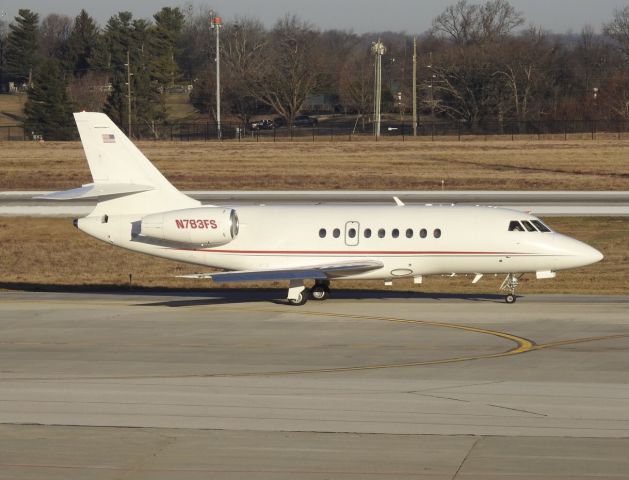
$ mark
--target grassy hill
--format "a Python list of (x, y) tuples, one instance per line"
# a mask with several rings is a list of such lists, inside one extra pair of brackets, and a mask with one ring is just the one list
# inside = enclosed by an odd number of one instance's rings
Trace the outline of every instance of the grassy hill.
[(25, 93), (21, 93), (19, 94), (0, 94), (0, 125), (18, 125), (22, 123), (24, 119), (24, 107), (27, 97)]

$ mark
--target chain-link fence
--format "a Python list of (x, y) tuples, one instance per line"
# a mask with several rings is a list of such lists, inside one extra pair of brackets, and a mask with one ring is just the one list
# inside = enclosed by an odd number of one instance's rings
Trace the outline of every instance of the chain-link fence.
[[(222, 123), (220, 130), (216, 123), (180, 123), (153, 125), (149, 128), (144, 125), (131, 125), (131, 137), (135, 140), (189, 141), (247, 141), (252, 142), (323, 141), (403, 141), (415, 138), (412, 123), (403, 121), (397, 122), (382, 122), (379, 138), (374, 135), (374, 126), (370, 122), (340, 121), (329, 120), (310, 127), (273, 127), (261, 129), (253, 129), (238, 123)], [(472, 126), (464, 122), (448, 121), (420, 121), (417, 126), (416, 137), (425, 140), (462, 140), (481, 137), (498, 137), (504, 140), (562, 138), (598, 139), (607, 138), (623, 139), (628, 136), (629, 121), (577, 120), (555, 120), (553, 121), (524, 121), (487, 122)], [(44, 138), (35, 131), (30, 131), (22, 126), (0, 126), (0, 141), (28, 141), (54, 140), (54, 138)], [(78, 140), (78, 131), (75, 138)]]

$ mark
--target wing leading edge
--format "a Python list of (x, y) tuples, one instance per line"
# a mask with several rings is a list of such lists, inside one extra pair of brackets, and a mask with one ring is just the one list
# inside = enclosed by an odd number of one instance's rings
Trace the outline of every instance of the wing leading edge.
[(373, 260), (366, 260), (359, 262), (351, 262), (309, 266), (293, 268), (251, 271), (239, 271), (215, 273), (209, 273), (186, 275), (180, 278), (211, 279), (216, 282), (267, 281), (298, 280), (324, 280), (349, 276), (381, 268), (383, 265), (381, 262)]

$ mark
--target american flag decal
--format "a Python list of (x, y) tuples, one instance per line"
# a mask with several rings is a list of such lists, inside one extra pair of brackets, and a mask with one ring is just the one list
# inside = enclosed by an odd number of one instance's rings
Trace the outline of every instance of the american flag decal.
[(114, 134), (102, 134), (102, 139), (104, 143), (116, 143)]

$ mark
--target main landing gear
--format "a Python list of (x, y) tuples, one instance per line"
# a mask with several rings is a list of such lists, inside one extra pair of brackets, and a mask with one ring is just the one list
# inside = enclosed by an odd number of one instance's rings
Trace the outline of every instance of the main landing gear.
[(305, 287), (303, 281), (299, 280), (290, 281), (287, 298), (288, 303), (292, 305), (299, 306), (304, 305), (308, 300), (310, 298), (317, 301), (320, 301), (328, 299), (330, 290), (329, 285), (329, 281), (316, 281), (314, 286), (310, 289)]
[(329, 281), (316, 281), (314, 286), (310, 290), (310, 296), (313, 300), (320, 301), (326, 300), (329, 298), (330, 290), (329, 285)]
[(501, 291), (507, 292), (505, 296), (505, 302), (508, 304), (512, 304), (516, 302), (517, 298), (515, 292), (516, 289), (519, 284), (519, 278), (521, 278), (522, 274), (513, 274), (511, 273), (507, 275), (500, 288), (500, 292)]

